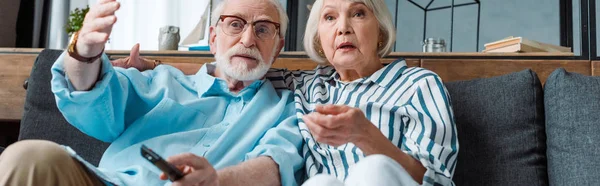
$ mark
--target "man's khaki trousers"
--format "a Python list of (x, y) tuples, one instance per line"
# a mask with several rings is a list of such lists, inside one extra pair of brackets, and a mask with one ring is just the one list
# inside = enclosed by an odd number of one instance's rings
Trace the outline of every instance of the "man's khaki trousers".
[(24, 140), (10, 145), (0, 156), (0, 185), (5, 186), (73, 186), (96, 185), (104, 185), (97, 177), (89, 172), (83, 165), (68, 154), (63, 147), (55, 143), (49, 141), (35, 140)]

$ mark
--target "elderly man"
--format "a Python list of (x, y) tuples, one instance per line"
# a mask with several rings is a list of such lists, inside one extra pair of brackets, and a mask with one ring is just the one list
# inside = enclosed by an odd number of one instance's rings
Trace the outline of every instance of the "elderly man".
[(215, 55), (216, 63), (206, 64), (194, 75), (187, 76), (172, 66), (161, 65), (153, 70), (141, 72), (133, 69), (113, 68), (103, 49), (116, 18), (113, 13), (119, 9), (119, 3), (113, 0), (99, 0), (99, 4), (93, 7), (87, 15), (82, 29), (76, 36), (68, 51), (60, 57), (52, 68), (53, 79), (51, 83), (58, 107), (68, 121), (84, 133), (111, 144), (104, 154), (98, 167), (94, 167), (78, 156), (70, 148), (46, 141), (21, 141), (7, 148), (0, 158), (0, 185), (159, 185), (170, 184), (163, 173), (140, 155), (140, 146), (146, 145), (182, 171), (184, 176), (171, 184), (176, 185), (296, 185), (295, 173), (302, 168), (303, 160), (299, 152), (302, 142), (294, 113), (293, 96), (289, 90), (275, 90), (270, 81), (263, 78), (283, 46), (288, 18), (277, 0), (226, 0), (216, 7), (210, 29), (211, 52)]

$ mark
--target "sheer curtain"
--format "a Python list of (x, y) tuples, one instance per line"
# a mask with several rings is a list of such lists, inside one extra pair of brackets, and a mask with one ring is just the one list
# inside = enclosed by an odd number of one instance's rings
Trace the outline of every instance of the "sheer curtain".
[[(159, 29), (164, 26), (170, 25), (180, 27), (180, 43), (192, 32), (203, 16), (209, 20), (210, 13), (209, 7), (211, 0), (118, 0), (121, 4), (120, 10), (115, 13), (117, 17), (117, 22), (114, 26), (108, 43), (106, 45), (106, 50), (129, 50), (134, 44), (140, 43), (140, 50), (158, 50), (158, 43)], [(198, 41), (196, 45), (207, 45), (208, 31), (208, 23), (204, 27), (204, 39)], [(97, 0), (87, 0), (90, 5), (96, 4)], [(180, 50), (187, 50), (187, 49), (180, 46)]]

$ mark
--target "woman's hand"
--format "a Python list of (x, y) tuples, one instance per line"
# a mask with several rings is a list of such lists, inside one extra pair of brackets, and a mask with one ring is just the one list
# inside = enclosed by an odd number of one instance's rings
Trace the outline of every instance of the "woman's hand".
[(340, 146), (350, 142), (355, 143), (369, 136), (368, 132), (370, 128), (374, 126), (365, 116), (360, 109), (343, 105), (318, 105), (315, 110), (316, 111), (306, 115), (302, 118), (311, 132), (316, 141), (334, 146)]
[[(200, 186), (218, 186), (219, 184), (217, 172), (214, 168), (205, 158), (197, 156), (191, 153), (185, 153), (169, 157), (166, 161), (170, 163), (179, 168), (183, 172), (185, 176), (177, 181), (173, 182), (172, 186), (185, 186), (189, 185)], [(169, 178), (163, 172), (160, 176), (160, 180), (165, 180)]]

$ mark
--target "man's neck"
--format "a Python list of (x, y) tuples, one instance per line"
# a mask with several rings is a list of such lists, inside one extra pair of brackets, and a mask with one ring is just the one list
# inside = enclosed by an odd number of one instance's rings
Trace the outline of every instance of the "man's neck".
[(217, 78), (220, 78), (226, 81), (228, 86), (229, 90), (234, 93), (237, 93), (243, 89), (247, 86), (248, 86), (254, 81), (240, 81), (232, 78), (228, 76), (220, 70), (218, 66), (216, 66), (213, 74), (209, 74)]

